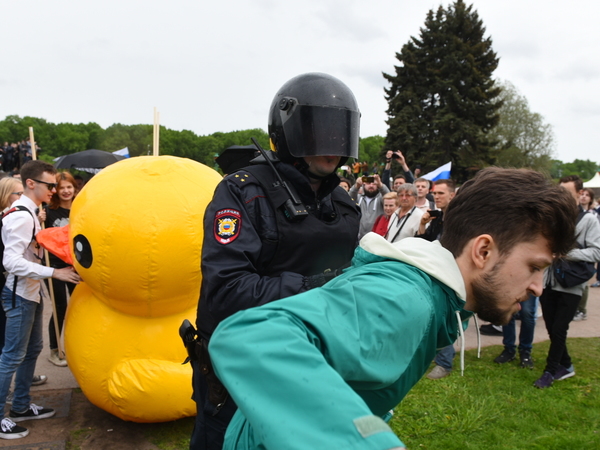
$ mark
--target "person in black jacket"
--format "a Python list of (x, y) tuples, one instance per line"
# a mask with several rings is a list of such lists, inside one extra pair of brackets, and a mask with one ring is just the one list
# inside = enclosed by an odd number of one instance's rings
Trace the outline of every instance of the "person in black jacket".
[(455, 183), (449, 179), (441, 179), (434, 182), (434, 189), (433, 194), (437, 210), (430, 210), (423, 214), (417, 236), (426, 239), (430, 241), (439, 240), (443, 230), (443, 216), (450, 202), (455, 195)]
[[(449, 179), (441, 179), (434, 182), (433, 194), (437, 210), (430, 210), (424, 213), (421, 219), (418, 237), (431, 241), (440, 240), (443, 230), (443, 215), (446, 211), (450, 202), (455, 197), (455, 183)], [(452, 370), (455, 353), (454, 345), (450, 345), (441, 349), (435, 358), (436, 367), (426, 376), (431, 379), (439, 379), (448, 376)], [(429, 225), (426, 229), (427, 223)]]
[(252, 165), (229, 175), (219, 184), (205, 214), (201, 269), (203, 277), (196, 323), (198, 330), (200, 352), (196, 361), (192, 360), (194, 393), (198, 413), (190, 445), (191, 449), (221, 449), (225, 431), (237, 407), (212, 371), (209, 355), (206, 350), (211, 335), (221, 321), (239, 311), (284, 298), (322, 285), (349, 264), (356, 246), (359, 226), (359, 212), (356, 205), (339, 185), (339, 179), (335, 172), (350, 157), (357, 158), (360, 113), (354, 96), (348, 87), (339, 80), (326, 74), (310, 73), (292, 78), (279, 90), (271, 104), (268, 130), (273, 151), (266, 154), (274, 168), (261, 156)]

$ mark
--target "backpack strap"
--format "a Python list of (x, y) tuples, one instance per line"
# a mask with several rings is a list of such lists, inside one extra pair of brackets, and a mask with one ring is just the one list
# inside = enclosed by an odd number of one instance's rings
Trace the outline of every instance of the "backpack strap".
[[(26, 207), (22, 205), (18, 205), (13, 207), (7, 211), (2, 216), (0, 220), (2, 220), (8, 215), (14, 212), (19, 211), (27, 211), (31, 216), (34, 221), (33, 226), (32, 237), (30, 243), (35, 239), (35, 219), (32, 214), (30, 210)], [(16, 290), (18, 278), (15, 274), (14, 279), (12, 295), (12, 308), (14, 309), (16, 306)], [(3, 247), (4, 250), (4, 244)]]

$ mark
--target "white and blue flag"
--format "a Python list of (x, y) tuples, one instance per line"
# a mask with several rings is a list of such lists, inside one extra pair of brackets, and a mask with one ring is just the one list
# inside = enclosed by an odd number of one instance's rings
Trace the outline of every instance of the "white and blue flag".
[(126, 158), (128, 158), (130, 157), (128, 147), (125, 147), (125, 148), (112, 152), (114, 154), (122, 156)]
[(451, 179), (451, 164), (453, 163), (449, 162), (439, 167), (433, 171), (426, 174), (421, 177), (431, 181), (435, 181), (441, 179)]

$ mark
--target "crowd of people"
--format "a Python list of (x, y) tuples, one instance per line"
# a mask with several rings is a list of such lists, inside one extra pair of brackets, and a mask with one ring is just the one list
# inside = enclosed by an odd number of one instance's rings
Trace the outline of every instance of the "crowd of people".
[[(33, 157), (31, 145), (29, 139), (21, 140), (23, 141), (10, 143), (6, 141), (4, 143), (0, 148), (0, 166), (3, 171), (9, 173), (9, 172), (18, 171), (21, 167), (24, 164), (28, 161), (32, 160)], [(41, 148), (36, 144), (36, 152), (40, 152)]]
[[(326, 74), (309, 73), (291, 79), (277, 91), (269, 111), (268, 130), (273, 153), (223, 178), (205, 212), (201, 268), (203, 273), (193, 346), (188, 347), (193, 370), (192, 384), (197, 413), (190, 449), (322, 448), (327, 447), (392, 450), (405, 447), (387, 424), (393, 409), (436, 361), (428, 377), (436, 380), (451, 374), (455, 340), (463, 323), (475, 314), (492, 325), (502, 325), (504, 350), (494, 361), (504, 364), (515, 359), (518, 348), (521, 367), (533, 369), (531, 326), (538, 298), (551, 342), (545, 368), (533, 386), (542, 389), (576, 374), (565, 342), (570, 321), (579, 315), (585, 319), (584, 283), (565, 287), (553, 271), (553, 261), (566, 256), (574, 261), (596, 262), (600, 261), (600, 226), (592, 192), (584, 190), (579, 177), (564, 177), (558, 186), (531, 170), (486, 168), (459, 188), (448, 178), (431, 181), (410, 170), (402, 151), (388, 151), (380, 164), (347, 163), (357, 159), (360, 112), (352, 91), (341, 81)], [(53, 417), (54, 410), (31, 403), (29, 392), (41, 346), (44, 279), (49, 279), (57, 307), (57, 321), (49, 323), (51, 363), (67, 366), (59, 344), (68, 295), (80, 280), (75, 270), (54, 257), (44, 264), (43, 252), (34, 240), (42, 222), (47, 228), (68, 223), (71, 205), (78, 191), (77, 180), (41, 161), (20, 161), (18, 181), (10, 177), (1, 180), (3, 263), (8, 276), (2, 292), (5, 340), (0, 357), (0, 415), (5, 410), (13, 377), (15, 382), (11, 410), (1, 418), (0, 439), (16, 439), (29, 434), (20, 421)], [(518, 347), (514, 319), (519, 312), (522, 322)]]

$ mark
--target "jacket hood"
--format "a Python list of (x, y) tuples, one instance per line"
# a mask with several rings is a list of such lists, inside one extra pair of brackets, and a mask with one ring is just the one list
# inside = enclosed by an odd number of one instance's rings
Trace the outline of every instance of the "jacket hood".
[[(406, 238), (394, 243), (389, 242), (381, 236), (370, 231), (361, 239), (359, 247), (365, 251), (380, 258), (397, 260), (416, 267), (444, 284), (454, 291), (460, 299), (466, 300), (466, 290), (462, 275), (452, 253), (441, 246), (438, 240), (432, 242), (419, 238)], [(359, 259), (366, 258), (364, 263), (371, 262), (369, 257), (363, 254)], [(356, 257), (352, 264), (360, 264)]]

